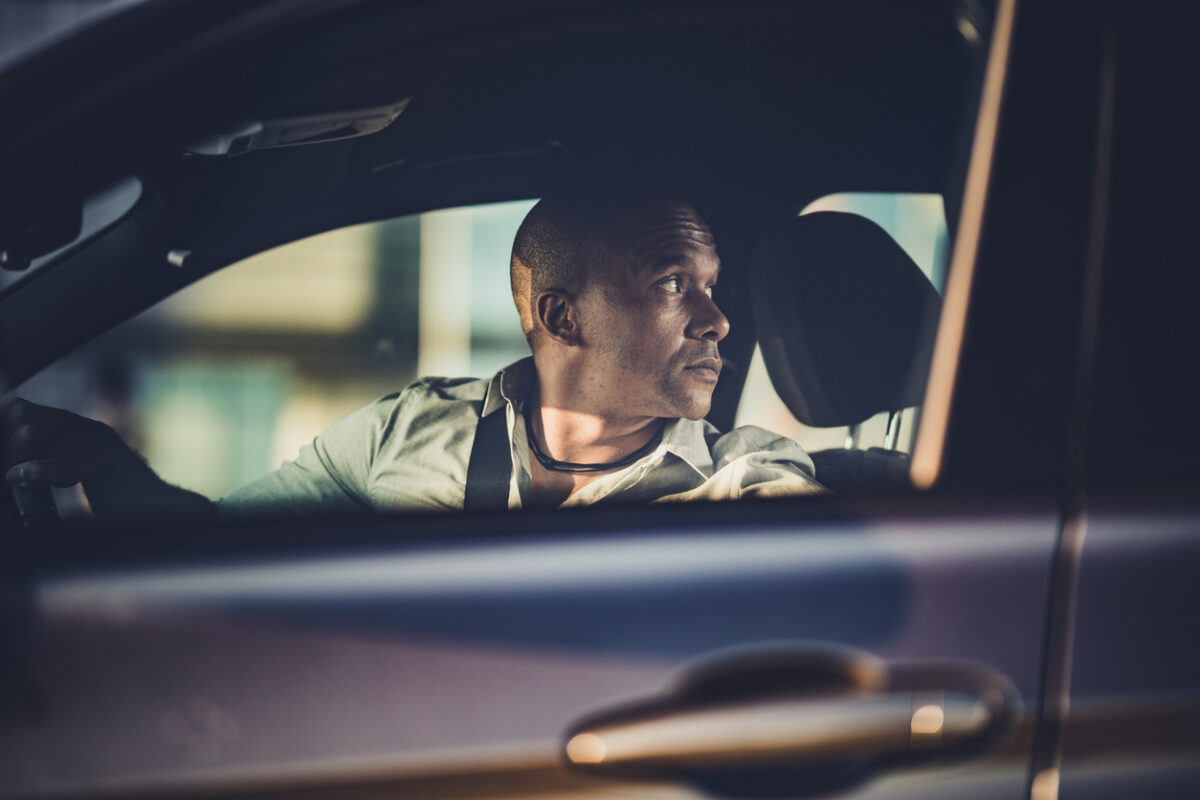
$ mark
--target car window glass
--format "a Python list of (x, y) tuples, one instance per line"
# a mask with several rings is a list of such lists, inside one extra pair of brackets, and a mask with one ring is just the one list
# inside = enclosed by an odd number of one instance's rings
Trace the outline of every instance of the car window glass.
[[(830, 194), (809, 203), (800, 213), (805, 214), (821, 211), (847, 212), (868, 218), (884, 229), (907, 253), (940, 293), (943, 289), (948, 258), (948, 235), (941, 195), (936, 194), (859, 192)], [(810, 452), (844, 446), (850, 433), (848, 427), (818, 428), (806, 426), (793, 416), (772, 385), (760, 348), (756, 347), (747, 375), (736, 418), (736, 425), (755, 425), (796, 440)], [(862, 423), (857, 441), (859, 447), (880, 446), (884, 442), (887, 416), (884, 412)], [(916, 425), (916, 409), (907, 409), (902, 416), (897, 449), (910, 453)]]
[[(511, 302), (507, 265), (515, 232), (533, 200), (439, 211), (332, 231), (264, 252), (210, 275), (113, 330), (29, 380), (17, 393), (33, 401), (76, 411), (112, 424), (167, 481), (216, 498), (276, 467), (334, 421), (384, 394), (400, 390), (420, 375), (487, 375), (529, 353)], [(74, 490), (59, 493), (62, 516), (83, 512), (82, 494)]]

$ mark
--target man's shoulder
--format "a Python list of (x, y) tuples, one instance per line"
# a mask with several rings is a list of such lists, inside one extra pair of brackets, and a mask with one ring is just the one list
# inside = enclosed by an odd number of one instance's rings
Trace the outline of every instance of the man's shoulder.
[(438, 377), (431, 376), (418, 379), (401, 391), (381, 398), (360, 411), (381, 425), (386, 436), (410, 432), (413, 426), (423, 426), (431, 424), (453, 424), (477, 418), (481, 404), (487, 393), (490, 379)]
[(491, 376), (482, 378), (462, 377), (423, 377), (413, 383), (397, 396), (397, 402), (417, 401), (477, 404), (483, 402), (494, 392), (494, 400), (499, 401), (505, 396), (523, 395), (527, 390), (534, 374), (533, 362), (529, 356), (505, 367)]
[(359, 425), (365, 423), (381, 427), (388, 436), (416, 425), (426, 425), (432, 422), (477, 419), (485, 403), (490, 408), (503, 401), (505, 394), (511, 394), (527, 384), (532, 372), (532, 359), (525, 358), (486, 378), (428, 376), (417, 379), (402, 390), (382, 397), (350, 414), (346, 419)]
[(424, 377), (415, 381), (402, 390), (382, 396), (346, 415), (324, 431), (319, 438), (327, 442), (343, 440), (360, 441), (367, 431), (373, 432), (373, 438), (386, 438), (418, 421), (428, 421), (431, 416), (443, 419), (454, 416), (455, 412), (478, 414), (477, 410), (487, 391), (488, 379), (434, 377)]
[(725, 433), (717, 433), (715, 440), (731, 444), (735, 444), (748, 450), (767, 450), (791, 447), (801, 447), (794, 440), (771, 431), (754, 425), (744, 425), (735, 428)]
[(711, 442), (714, 463), (719, 467), (744, 457), (749, 457), (762, 461), (780, 463), (792, 463), (798, 465), (811, 476), (813, 469), (811, 458), (799, 443), (789, 438), (757, 426), (743, 425), (723, 434), (718, 434)]
[(398, 403), (423, 397), (432, 401), (442, 400), (449, 402), (463, 401), (470, 402), (480, 402), (486, 394), (491, 378), (452, 377), (424, 377), (417, 380), (395, 396)]

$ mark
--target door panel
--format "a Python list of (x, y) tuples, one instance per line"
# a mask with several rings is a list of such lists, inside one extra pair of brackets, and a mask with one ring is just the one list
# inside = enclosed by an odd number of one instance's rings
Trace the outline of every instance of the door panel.
[[(4, 721), (0, 739), (3, 786), (10, 791), (108, 785), (158, 794), (170, 787), (208, 791), (337, 786), (367, 793), (381, 786), (401, 796), (463, 796), (628, 791), (628, 787), (567, 774), (560, 767), (561, 736), (585, 714), (664, 691), (691, 665), (730, 649), (794, 643), (847, 646), (887, 659), (967, 659), (1002, 673), (1017, 687), (1027, 714), (1035, 707), (1050, 563), (1058, 520), (1049, 509), (1019, 514), (972, 511), (882, 519), (833, 512), (820, 522), (698, 526), (632, 536), (619, 530), (496, 539), (407, 539), (372, 549), (206, 563), (160, 562), (151, 567), (48, 574), (37, 584), (30, 664), (42, 702), (35, 715)], [(902, 774), (869, 783), (847, 797), (932, 796), (1019, 797), (1026, 780), (1027, 730), (999, 755), (970, 768)], [(648, 796), (689, 790), (642, 785)]]

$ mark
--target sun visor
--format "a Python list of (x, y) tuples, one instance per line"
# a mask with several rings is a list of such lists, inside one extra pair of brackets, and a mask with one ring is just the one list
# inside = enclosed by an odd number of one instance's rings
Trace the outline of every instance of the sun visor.
[(185, 154), (201, 156), (233, 156), (256, 150), (320, 143), (363, 136), (378, 132), (392, 124), (410, 103), (410, 97), (386, 105), (363, 109), (287, 117), (274, 119), (245, 121), (232, 126), (228, 130), (205, 137), (185, 148)]

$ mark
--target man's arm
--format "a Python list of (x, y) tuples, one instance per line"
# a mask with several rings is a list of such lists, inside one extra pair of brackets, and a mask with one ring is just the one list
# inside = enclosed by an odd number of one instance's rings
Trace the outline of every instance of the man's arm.
[(107, 425), (66, 411), (39, 405), (14, 397), (0, 401), (0, 469), (4, 470), (6, 480), (14, 486), (29, 487), (45, 484), (62, 487), (81, 483), (94, 513), (100, 517), (181, 515), (210, 516), (216, 512), (213, 503), (201, 495), (166, 483)]

